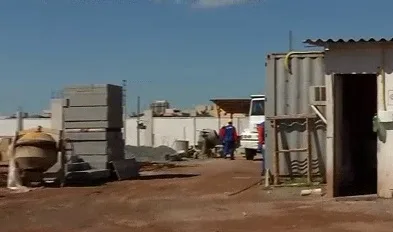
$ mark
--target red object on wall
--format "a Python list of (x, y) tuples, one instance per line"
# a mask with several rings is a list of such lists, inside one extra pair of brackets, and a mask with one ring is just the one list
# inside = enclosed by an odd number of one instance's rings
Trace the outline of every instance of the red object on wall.
[(224, 139), (225, 131), (225, 126), (224, 126), (220, 128), (219, 132), (219, 136), (220, 140), (223, 140)]
[(258, 140), (260, 144), (264, 144), (265, 143), (264, 138), (264, 123), (261, 124), (260, 123), (257, 127), (258, 133)]

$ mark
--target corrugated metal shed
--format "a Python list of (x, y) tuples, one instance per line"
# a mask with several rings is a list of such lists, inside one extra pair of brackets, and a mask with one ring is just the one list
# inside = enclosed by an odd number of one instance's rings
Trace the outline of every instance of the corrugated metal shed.
[[(266, 97), (266, 117), (301, 114), (309, 114), (313, 113), (309, 101), (309, 86), (325, 86), (324, 69), (324, 52), (313, 52), (303, 53), (293, 53), (290, 57), (285, 54), (271, 54), (267, 56)], [(293, 120), (281, 125), (282, 129), (278, 136), (278, 142), (279, 150), (284, 150), (300, 148), (306, 146), (306, 142), (305, 123), (298, 120)], [(315, 122), (316, 127), (312, 129), (311, 148), (312, 146), (313, 169), (314, 173), (325, 175), (325, 164), (326, 158), (325, 154), (326, 134), (326, 126), (321, 120)], [(287, 175), (292, 174), (294, 175), (305, 174), (306, 170), (306, 153), (296, 152), (280, 153), (280, 175)], [(266, 136), (266, 142), (267, 166), (272, 170), (274, 146), (271, 122), (267, 119)], [(291, 69), (291, 73), (285, 68), (286, 62), (287, 58), (287, 64)], [(324, 115), (324, 106), (319, 108)]]
[(378, 43), (393, 42), (393, 37), (383, 38), (385, 37), (377, 38), (369, 37), (371, 38), (346, 38), (348, 39), (342, 38), (331, 38), (323, 39), (319, 38), (315, 39), (308, 39), (302, 42), (312, 45), (319, 46), (324, 46), (327, 44), (331, 44), (336, 43), (334, 44), (342, 43), (340, 44), (357, 43)]

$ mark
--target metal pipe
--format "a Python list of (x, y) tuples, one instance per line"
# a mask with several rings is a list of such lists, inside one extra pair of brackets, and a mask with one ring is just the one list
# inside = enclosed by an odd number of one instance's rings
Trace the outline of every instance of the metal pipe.
[(137, 145), (139, 148), (140, 144), (140, 125), (139, 127), (140, 123), (140, 96), (138, 96), (137, 99)]
[(313, 110), (324, 123), (327, 124), (327, 120), (326, 119), (315, 105), (311, 105), (312, 110)]
[(23, 112), (21, 108), (19, 108), (16, 114), (16, 131), (18, 131), (18, 132), (23, 130), (24, 128), (23, 122), (24, 122), (23, 116)]
[(382, 62), (380, 69), (381, 75), (382, 81), (381, 79), (382, 91), (382, 98), (383, 110), (385, 111), (387, 110), (386, 101), (386, 84), (385, 67), (385, 51), (383, 47), (382, 49), (381, 56), (381, 64)]
[(292, 74), (292, 73), (289, 62), (291, 56), (293, 55), (310, 54), (320, 54), (323, 52), (319, 51), (308, 51), (304, 52), (294, 51), (295, 52), (290, 52), (285, 56), (284, 63), (284, 67), (288, 73)]
[(122, 101), (123, 99), (123, 135), (124, 145), (128, 144), (127, 143), (127, 125), (127, 113), (126, 100), (126, 96), (127, 80), (122, 80), (122, 85), (123, 97)]

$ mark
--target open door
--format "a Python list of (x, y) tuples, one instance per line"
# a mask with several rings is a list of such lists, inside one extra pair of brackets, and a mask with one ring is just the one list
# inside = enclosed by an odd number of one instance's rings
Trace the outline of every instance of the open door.
[(335, 123), (334, 128), (334, 167), (334, 197), (373, 194), (377, 193), (377, 136), (373, 129), (372, 121), (377, 112), (377, 76), (374, 74), (343, 74), (334, 76), (334, 119)]

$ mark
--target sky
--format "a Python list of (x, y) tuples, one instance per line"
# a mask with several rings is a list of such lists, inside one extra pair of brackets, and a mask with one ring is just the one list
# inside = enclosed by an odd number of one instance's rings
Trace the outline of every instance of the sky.
[(147, 107), (151, 101), (166, 99), (176, 108), (190, 108), (214, 98), (241, 98), (264, 92), (265, 70), (265, 58), (268, 53), (286, 52), (288, 48), (288, 31), (293, 30), (294, 50), (314, 50), (303, 46), (302, 40), (310, 38), (392, 37), (391, 14), (393, 0), (338, 0), (322, 1), (300, 0), (0, 0), (0, 114), (9, 114), (21, 107), (24, 111), (35, 112), (48, 108), (50, 97), (67, 85), (84, 84), (121, 84), (123, 79), (127, 80), (127, 104), (130, 112), (135, 111), (136, 97), (140, 95), (142, 107)]

